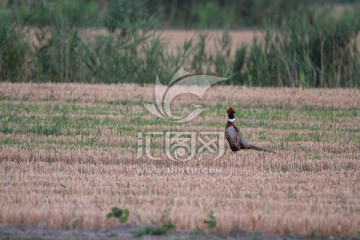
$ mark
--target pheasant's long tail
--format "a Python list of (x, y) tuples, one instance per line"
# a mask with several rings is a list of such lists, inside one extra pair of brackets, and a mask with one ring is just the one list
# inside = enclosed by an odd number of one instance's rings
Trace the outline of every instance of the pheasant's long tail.
[(273, 153), (274, 152), (258, 147), (253, 145), (249, 145), (248, 149), (254, 149), (252, 150), (262, 151), (269, 152)]

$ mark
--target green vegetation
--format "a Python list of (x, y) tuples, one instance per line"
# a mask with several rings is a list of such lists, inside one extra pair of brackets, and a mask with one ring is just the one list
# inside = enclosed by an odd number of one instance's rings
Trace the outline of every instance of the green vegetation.
[(201, 0), (197, 1), (161, 0), (134, 1), (122, 0), (80, 0), (76, 1), (66, 0), (31, 0), (25, 1), (19, 0), (1, 1), (0, 5), (4, 8), (14, 9), (26, 25), (37, 26), (46, 26), (52, 19), (54, 15), (62, 14), (64, 18), (79, 26), (86, 27), (101, 27), (106, 26), (113, 29), (117, 26), (128, 26), (133, 27), (134, 25), (147, 27), (149, 19), (157, 21), (158, 27), (165, 28), (188, 28), (197, 29), (202, 28), (206, 29), (213, 28), (221, 29), (225, 27), (233, 29), (240, 28), (257, 28), (267, 26), (269, 23), (274, 26), (280, 26), (285, 19), (293, 14), (308, 8), (329, 8), (333, 6), (343, 6), (350, 9), (358, 2), (354, 0), (304, 0), (300, 1), (290, 0), (275, 0), (271, 1), (265, 0)]
[(118, 219), (120, 223), (126, 223), (128, 221), (129, 215), (129, 211), (130, 210), (126, 209), (123, 210), (117, 207), (113, 207), (109, 213), (106, 216), (107, 219), (114, 218)]
[(335, 21), (332, 17), (321, 14), (316, 15), (309, 12), (309, 13), (291, 17), (283, 24), (277, 32), (267, 30), (264, 41), (259, 41), (255, 38), (253, 44), (249, 49), (250, 56), (247, 60), (245, 55), (246, 47), (238, 48), (234, 65), (234, 71), (242, 72), (237, 79), (240, 83), (252, 86), (281, 86), (304, 87), (354, 87), (359, 86), (359, 64), (360, 62), (358, 44), (356, 40), (360, 27), (360, 22), (354, 20), (353, 16), (345, 15), (339, 16)]
[[(42, 0), (44, 1), (10, 1), (0, 4), (0, 81), (25, 82), (69, 82), (110, 83), (129, 82), (141, 84), (154, 82), (157, 75), (165, 83), (169, 81), (172, 75), (179, 67), (186, 65), (190, 71), (199, 74), (213, 74), (224, 76), (237, 75), (228, 83), (255, 86), (326, 87), (360, 87), (360, 59), (357, 38), (360, 28), (359, 5), (351, 1), (298, 1), (277, 0), (273, 1), (256, 0), (224, 1), (215, 0), (209, 1), (133, 1), (129, 0), (115, 1), (69, 1)], [(221, 38), (216, 40), (215, 46), (208, 46), (210, 37), (205, 33), (200, 33), (197, 37), (185, 41), (182, 47), (170, 50), (160, 34), (163, 27), (180, 27), (200, 29), (225, 29)], [(259, 28), (266, 32), (264, 39), (255, 37), (251, 46), (242, 45), (232, 50), (230, 29), (237, 29), (245, 27)]]
[[(115, 105), (111, 102), (102, 101), (96, 102), (94, 106), (84, 106), (71, 104), (67, 105), (50, 104), (44, 107), (25, 101), (21, 103), (1, 102), (0, 107), (0, 133), (7, 134), (33, 134), (47, 136), (46, 144), (50, 147), (54, 144), (64, 147), (84, 147), (92, 149), (101, 149), (105, 151), (112, 147), (132, 148), (128, 151), (136, 151), (137, 143), (124, 139), (119, 142), (108, 143), (102, 138), (107, 134), (119, 136), (133, 133), (134, 129), (146, 126), (153, 128), (161, 127), (165, 131), (174, 127), (176, 123), (163, 120), (147, 118), (148, 112), (137, 112), (138, 107), (142, 106), (142, 103), (129, 101), (129, 105)], [(246, 137), (251, 141), (263, 141), (278, 142), (282, 144), (279, 148), (283, 150), (287, 148), (286, 143), (291, 142), (334, 142), (347, 141), (360, 145), (359, 129), (347, 127), (341, 129), (333, 128), (333, 123), (346, 121), (349, 117), (359, 115), (359, 108), (348, 108), (305, 106), (295, 109), (287, 104), (247, 104), (241, 105), (237, 113)], [(0, 146), (11, 146), (20, 145), (25, 149), (31, 149), (42, 142), (27, 142), (4, 136), (0, 141)], [(216, 117), (224, 115), (224, 110), (229, 106), (225, 103), (211, 106), (202, 114), (203, 118), (209, 115)], [(191, 125), (195, 129), (203, 127), (219, 128), (219, 121), (215, 118), (212, 120), (195, 122)], [(71, 139), (59, 142), (56, 138), (51, 138), (58, 136), (75, 136), (80, 136), (80, 139)], [(270, 130), (280, 130), (288, 132), (278, 136), (269, 134)], [(260, 128), (256, 134), (245, 131), (249, 129)], [(159, 145), (153, 144), (151, 149), (157, 149)], [(111, 129), (109, 133), (104, 132), (104, 128)], [(125, 118), (119, 121), (124, 116), (134, 116), (131, 118)], [(15, 98), (9, 98), (10, 102)], [(285, 172), (289, 169), (281, 169)]]
[(204, 224), (207, 225), (209, 231), (212, 232), (216, 226), (217, 225), (217, 221), (216, 216), (212, 213), (214, 212), (211, 212), (208, 217), (208, 218), (204, 220)]
[[(31, 130), (33, 126), (42, 125), (56, 125), (63, 129), (70, 127), (76, 129), (94, 128), (106, 125), (113, 126), (129, 124), (130, 120), (124, 120), (120, 122), (106, 117), (113, 115), (117, 108), (111, 105), (103, 104), (99, 106), (89, 107), (84, 106), (75, 108), (71, 105), (63, 106), (61, 108), (57, 105), (52, 106), (50, 105), (44, 108), (34, 105), (25, 103), (21, 104), (2, 103), (0, 106), (0, 116), (3, 121), (2, 126), (9, 124), (13, 124), (12, 131), (19, 133), (26, 133)], [(346, 110), (334, 107), (327, 107), (301, 108), (289, 114), (289, 124), (272, 122), (271, 121), (283, 120), (284, 114), (293, 108), (284, 104), (284, 110), (280, 109), (273, 105), (271, 106), (255, 104), (250, 104), (242, 106), (238, 114), (240, 118), (245, 117), (243, 124), (247, 127), (251, 127), (253, 120), (262, 119), (255, 123), (262, 127), (266, 127), (272, 129), (283, 128), (281, 129), (320, 130), (319, 126), (313, 126), (306, 122), (299, 126), (294, 125), (297, 118), (304, 118), (310, 121), (341, 121), (352, 113), (358, 114), (359, 110), (354, 108)], [(131, 124), (136, 126), (151, 125), (161, 125), (170, 127), (177, 124), (163, 120), (158, 120), (132, 119)], [(208, 109), (204, 114), (222, 114), (227, 105), (221, 104)], [(216, 123), (212, 121), (206, 122), (197, 122), (195, 126), (211, 126)], [(137, 113), (129, 109), (125, 114), (134, 115)], [(75, 119), (68, 117), (69, 113), (77, 115)], [(114, 116), (122, 116), (124, 112), (119, 112)], [(106, 116), (102, 119), (97, 119), (98, 115)], [(28, 112), (33, 112), (33, 114), (26, 116)], [(141, 106), (140, 102), (134, 106)], [(250, 115), (253, 119), (247, 119)], [(42, 114), (46, 114), (47, 116), (41, 116)], [(40, 116), (36, 116), (35, 112)]]
[(146, 226), (137, 231), (134, 235), (136, 237), (141, 237), (145, 235), (162, 235), (170, 233), (172, 231), (176, 230), (176, 226), (170, 221), (168, 221), (159, 226)]

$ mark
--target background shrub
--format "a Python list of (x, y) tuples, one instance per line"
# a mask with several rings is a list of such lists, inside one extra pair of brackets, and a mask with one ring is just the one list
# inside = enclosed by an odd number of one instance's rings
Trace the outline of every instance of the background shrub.
[(0, 79), (7, 81), (19, 81), (26, 80), (26, 76), (25, 76), (27, 68), (26, 64), (27, 64), (25, 57), (28, 49), (28, 45), (24, 38), (22, 31), (22, 24), (16, 18), (12, 11), (0, 9)]
[(249, 57), (245, 60), (244, 48), (238, 49), (235, 59), (233, 71), (243, 71), (237, 79), (240, 84), (244, 84), (260, 86), (281, 86), (304, 87), (359, 87), (359, 52), (356, 40), (359, 30), (359, 22), (352, 16), (345, 14), (334, 19), (328, 16), (316, 15), (310, 13), (290, 18), (284, 22), (279, 31), (267, 31), (263, 42), (255, 39), (249, 50)]
[[(271, 2), (262, 0), (222, 1), (218, 0), (206, 1), (134, 1), (126, 0), (106, 1), (82, 0), (76, 1), (64, 0), (20, 1), (0, 1), (0, 81), (69, 82), (109, 83), (130, 82), (141, 84), (153, 83), (157, 74), (165, 84), (178, 68), (185, 65), (188, 71), (199, 74), (214, 74), (222, 76), (235, 76), (227, 83), (254, 86), (330, 87), (359, 87), (359, 54), (357, 38), (359, 32), (358, 5), (352, 1), (338, 3), (338, 1), (295, 1), (275, 0)], [(210, 35), (202, 31), (194, 38), (186, 41), (174, 51), (167, 51), (167, 45), (161, 38), (161, 27), (173, 27), (204, 28), (221, 27), (225, 29), (221, 39), (217, 39), (214, 51), (209, 52), (206, 45)], [(264, 38), (254, 38), (251, 46), (239, 45), (233, 58), (229, 30), (240, 26), (250, 26), (264, 29), (265, 34)], [(34, 29), (36, 43), (24, 33)]]

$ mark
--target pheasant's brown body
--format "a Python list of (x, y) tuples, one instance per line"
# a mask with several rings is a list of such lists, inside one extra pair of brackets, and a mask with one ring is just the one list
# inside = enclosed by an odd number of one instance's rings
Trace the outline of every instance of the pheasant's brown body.
[(226, 125), (225, 132), (225, 136), (228, 141), (230, 145), (231, 150), (234, 151), (234, 152), (242, 149), (246, 149), (250, 146), (247, 141), (243, 138), (242, 134), (237, 126), (235, 126), (232, 122), (228, 121)]
[(225, 128), (225, 136), (230, 145), (231, 150), (234, 152), (245, 149), (251, 149), (261, 151), (269, 151), (250, 144), (244, 139), (242, 134), (240, 130), (237, 126), (235, 126), (233, 122), (235, 121), (234, 113), (231, 107), (228, 111), (229, 119)]

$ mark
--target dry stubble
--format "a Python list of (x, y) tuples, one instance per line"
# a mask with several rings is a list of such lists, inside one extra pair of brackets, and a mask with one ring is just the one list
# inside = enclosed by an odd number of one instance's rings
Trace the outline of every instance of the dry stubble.
[[(163, 215), (171, 219), (179, 229), (192, 230), (199, 227), (205, 229), (203, 221), (212, 210), (217, 217), (217, 231), (228, 231), (233, 229), (260, 230), (269, 233), (282, 233), (286, 231), (303, 234), (309, 234), (314, 231), (324, 235), (351, 235), (360, 230), (360, 192), (359, 117), (360, 94), (358, 90), (342, 89), (289, 89), (226, 87), (215, 87), (207, 91), (205, 105), (209, 109), (191, 124), (176, 125), (159, 122), (142, 107), (142, 101), (150, 102), (152, 97), (152, 85), (142, 87), (130, 84), (118, 85), (48, 84), (18, 84), (2, 83), (0, 87), (2, 123), (11, 116), (30, 119), (25, 125), (15, 121), (8, 123), (13, 132), (0, 132), (0, 165), (0, 223), (13, 224), (45, 224), (49, 226), (95, 228), (115, 226), (115, 222), (106, 219), (105, 215), (112, 206), (126, 207), (131, 211), (130, 222), (141, 223), (135, 215), (139, 214), (145, 223), (160, 223)], [(275, 155), (249, 151), (233, 154), (227, 147), (223, 158), (214, 161), (205, 154), (183, 163), (166, 162), (162, 149), (165, 143), (157, 141), (158, 146), (152, 150), (154, 154), (162, 154), (164, 160), (150, 161), (143, 157), (136, 161), (137, 131), (223, 131), (226, 107), (230, 105), (248, 115), (242, 115), (238, 121), (249, 140), (255, 144), (277, 150)], [(51, 122), (53, 117), (67, 117), (71, 121), (66, 125), (60, 125), (60, 130), (54, 134), (37, 133), (32, 127)], [(176, 102), (173, 107), (179, 111), (194, 99), (185, 96), (182, 103)], [(82, 125), (89, 127), (89, 132), (78, 132)], [(323, 111), (330, 116), (318, 116)], [(71, 109), (63, 112), (63, 108)]]

